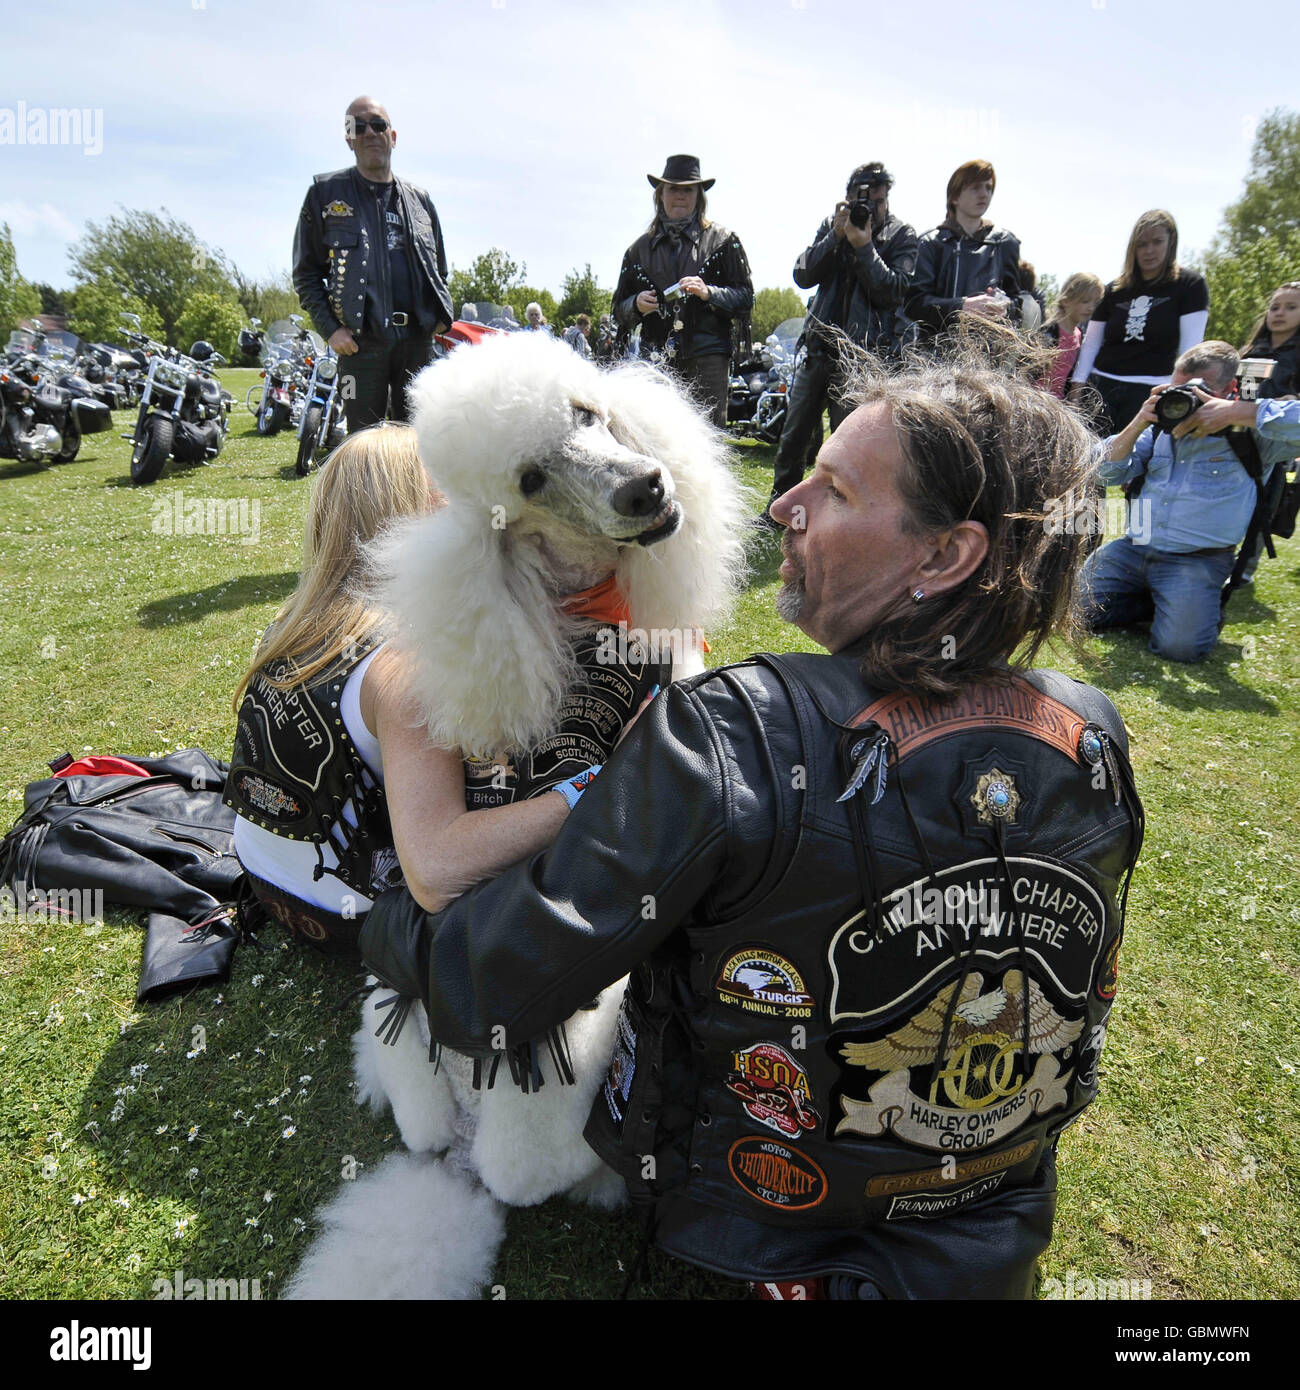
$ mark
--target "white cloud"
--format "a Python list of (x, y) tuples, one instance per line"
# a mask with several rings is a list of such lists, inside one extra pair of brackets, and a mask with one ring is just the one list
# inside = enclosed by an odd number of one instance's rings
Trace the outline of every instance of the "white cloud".
[(34, 206), (21, 200), (0, 203), (0, 223), (7, 223), (16, 236), (29, 237), (48, 232), (61, 242), (68, 243), (76, 239), (80, 232), (79, 226), (65, 215), (59, 208), (48, 202), (42, 202)]

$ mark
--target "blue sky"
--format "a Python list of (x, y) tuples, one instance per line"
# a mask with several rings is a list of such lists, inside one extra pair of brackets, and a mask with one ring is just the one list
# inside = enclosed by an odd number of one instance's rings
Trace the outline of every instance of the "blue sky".
[[(716, 182), (710, 210), (746, 244), (757, 286), (791, 285), (790, 269), (857, 162), (882, 158), (896, 175), (893, 210), (923, 231), (943, 217), (943, 186), (955, 165), (977, 155), (995, 162), (999, 186), (989, 215), (1018, 234), (1027, 259), (1061, 277), (1079, 268), (1114, 277), (1134, 218), (1149, 206), (1174, 212), (1185, 251), (1205, 246), (1243, 182), (1255, 120), (1275, 105), (1299, 105), (1296, 0), (1255, 0), (1248, 6), (1156, 0), (919, 0), (912, 4), (815, 0), (720, 0), (716, 3), (580, 3), (576, 0), (440, 0), (283, 6), (239, 0), (69, 0), (25, 7), (20, 29), (8, 24), (0, 60), (0, 219), (10, 224), (25, 277), (67, 285), (67, 251), (86, 223), (124, 207), (166, 208), (254, 276), (289, 268), (293, 225), (311, 174), (349, 164), (341, 117), (350, 98), (369, 91), (388, 107), (398, 133), (394, 170), (431, 190), (455, 265), (497, 244), (528, 265), (528, 282), (557, 290), (566, 271), (590, 261), (601, 283), (612, 288), (623, 252), (649, 218), (646, 177), (672, 152), (695, 152)], [(4, 143), (22, 102), (27, 111), (77, 107), (93, 112), (79, 147)]]

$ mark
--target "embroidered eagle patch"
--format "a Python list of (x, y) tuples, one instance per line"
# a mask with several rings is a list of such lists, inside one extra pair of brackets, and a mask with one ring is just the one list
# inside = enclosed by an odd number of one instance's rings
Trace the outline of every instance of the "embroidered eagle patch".
[(350, 217), (354, 215), (354, 209), (346, 203), (340, 200), (336, 200), (324, 208), (323, 216)]

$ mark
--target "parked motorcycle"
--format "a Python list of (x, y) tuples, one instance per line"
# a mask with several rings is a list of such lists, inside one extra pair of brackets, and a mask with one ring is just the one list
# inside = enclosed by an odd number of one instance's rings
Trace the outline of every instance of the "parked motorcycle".
[(304, 393), (305, 404), (298, 429), (299, 444), (296, 463), (297, 476), (305, 476), (312, 471), (323, 456), (341, 443), (346, 434), (342, 395), (339, 389), (338, 358), (332, 350), (326, 347), (313, 358), (311, 374)]
[(6, 347), (4, 364), (0, 369), (0, 454), (13, 459), (64, 462), (77, 458), (83, 435), (102, 432), (112, 427), (110, 409), (78, 388), (58, 385), (59, 375), (73, 381), (77, 380), (58, 370), (67, 364), (57, 351), (47, 357), (45, 336), (38, 327), (13, 330)]
[(294, 315), (287, 319), (276, 321), (266, 333), (262, 351), (264, 387), (253, 386), (246, 402), (256, 416), (257, 433), (272, 437), (286, 427), (301, 425), (308, 379), (314, 363), (326, 350), (323, 340), (313, 331), (304, 327), (302, 316)]
[(261, 361), (266, 334), (262, 328), (260, 318), (250, 317), (250, 327), (241, 330), (238, 336), (238, 347), (242, 357), (242, 366), (253, 366)]
[[(804, 350), (800, 346), (806, 319), (799, 317), (783, 321), (765, 341), (773, 363), (766, 385), (756, 400), (753, 419), (754, 432), (761, 438), (774, 445), (779, 443), (788, 410), (789, 393)], [(820, 429), (817, 433), (820, 442)]]
[(139, 332), (139, 316), (129, 315), (136, 327), (125, 335), (148, 354), (148, 373), (133, 432), (121, 436), (132, 442), (131, 479), (138, 486), (151, 484), (159, 477), (170, 457), (181, 463), (203, 462), (218, 456), (224, 443), (233, 398), (221, 387), (214, 370), (227, 360), (203, 340), (192, 345), (189, 355), (155, 342)]

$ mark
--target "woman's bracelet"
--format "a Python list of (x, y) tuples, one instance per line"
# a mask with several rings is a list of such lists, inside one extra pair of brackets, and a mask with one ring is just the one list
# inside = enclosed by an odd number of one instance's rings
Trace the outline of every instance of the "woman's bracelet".
[(603, 765), (596, 763), (574, 777), (558, 784), (551, 789), (563, 796), (570, 810), (575, 807), (579, 799), (596, 775), (600, 772)]

